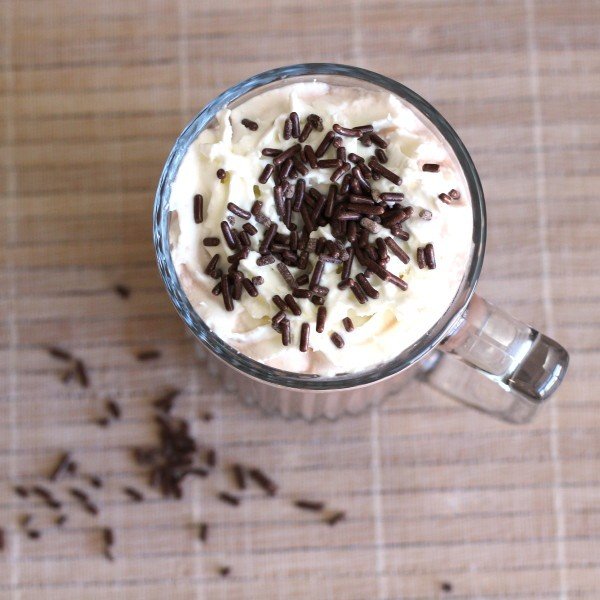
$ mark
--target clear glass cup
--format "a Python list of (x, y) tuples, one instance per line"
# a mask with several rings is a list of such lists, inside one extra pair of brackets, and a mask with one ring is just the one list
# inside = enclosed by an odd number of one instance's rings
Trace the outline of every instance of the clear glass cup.
[[(295, 65), (274, 69), (252, 77), (232, 87), (210, 102), (186, 127), (177, 140), (164, 167), (155, 197), (153, 231), (158, 266), (171, 299), (180, 315), (196, 339), (198, 351), (207, 359), (208, 370), (221, 377), (228, 387), (235, 387), (241, 399), (287, 417), (302, 417), (309, 420), (321, 417), (333, 419), (345, 413), (356, 413), (394, 393), (411, 378), (416, 377), (461, 402), (509, 422), (520, 423), (529, 421), (538, 409), (557, 389), (565, 374), (568, 364), (568, 354), (562, 346), (494, 306), (474, 293), (483, 262), (486, 233), (486, 215), (483, 191), (476, 169), (464, 145), (447, 121), (425, 100), (402, 84), (376, 73), (355, 67), (325, 63)], [(264, 91), (295, 82), (316, 80), (333, 84), (359, 86), (366, 89), (387, 90), (410, 103), (419, 116), (437, 130), (459, 163), (470, 192), (473, 214), (473, 234), (470, 260), (455, 298), (437, 323), (422, 337), (392, 360), (364, 372), (326, 377), (288, 372), (264, 365), (238, 352), (214, 334), (192, 308), (180, 284), (171, 258), (169, 234), (169, 200), (172, 183), (188, 147), (204, 129), (212, 125), (216, 113), (227, 106), (233, 107)]]

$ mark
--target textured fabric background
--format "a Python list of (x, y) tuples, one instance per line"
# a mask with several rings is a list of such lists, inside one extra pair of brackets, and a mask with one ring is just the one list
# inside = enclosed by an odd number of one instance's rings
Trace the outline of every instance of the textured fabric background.
[[(0, 0), (0, 185), (3, 215), (0, 221), (0, 525), (5, 529), (6, 548), (0, 555), (0, 597), (14, 599), (169, 598), (228, 599), (427, 599), (451, 595), (440, 587), (451, 582), (454, 598), (600, 598), (600, 242), (600, 5), (597, 0), (417, 1), (307, 1)], [(433, 102), (458, 130), (478, 165), (488, 200), (489, 244), (479, 292), (562, 342), (572, 354), (570, 373), (555, 402), (529, 427), (509, 427), (469, 411), (415, 384), (375, 412), (335, 423), (306, 424), (269, 418), (241, 405), (199, 366), (157, 275), (151, 241), (151, 209), (156, 181), (174, 138), (191, 116), (216, 94), (242, 78), (271, 67), (305, 61), (335, 61), (363, 66), (400, 80)], [(166, 502), (150, 491), (144, 504), (134, 506), (120, 491), (128, 482), (146, 490), (141, 470), (130, 461), (128, 447), (155, 439), (150, 401), (169, 384), (184, 388), (176, 411), (194, 420), (194, 434), (218, 449), (220, 466), (238, 460), (260, 465), (280, 483), (280, 496), (271, 500), (252, 487), (238, 509), (216, 501), (215, 493), (233, 487), (224, 471), (192, 484), (183, 502)], [(102, 511), (96, 519), (85, 514), (67, 494), (68, 482), (55, 486), (70, 518), (62, 532), (51, 525), (51, 512), (36, 501), (19, 499), (10, 489), (15, 482), (31, 485), (48, 472), (64, 449), (72, 450), (84, 473), (101, 473), (106, 485), (93, 493)], [(60, 343), (87, 362), (92, 383), (88, 390), (58, 381), (62, 365), (47, 355), (44, 345)], [(347, 520), (332, 528), (290, 505), (299, 496), (320, 499), (347, 512)], [(124, 417), (105, 430), (95, 424), (107, 395), (120, 399)], [(116, 530), (115, 563), (103, 559), (99, 527), (109, 524)], [(30, 511), (43, 536), (35, 542), (22, 535), (17, 519)], [(157, 347), (164, 353), (158, 361), (139, 363), (135, 351)], [(210, 541), (202, 546), (193, 527), (203, 519), (211, 524)], [(132, 297), (122, 301), (111, 289), (118, 282), (132, 287)], [(199, 410), (212, 410), (216, 418), (209, 424), (197, 418)], [(226, 580), (216, 572), (224, 564), (233, 570)]]

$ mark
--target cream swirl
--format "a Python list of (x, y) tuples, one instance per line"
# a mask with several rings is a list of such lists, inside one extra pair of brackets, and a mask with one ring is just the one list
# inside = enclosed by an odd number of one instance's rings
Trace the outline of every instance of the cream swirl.
[[(456, 159), (439, 135), (403, 100), (388, 92), (314, 82), (292, 84), (260, 93), (235, 107), (218, 112), (214, 125), (202, 132), (187, 150), (172, 186), (170, 199), (172, 256), (180, 281), (193, 307), (211, 330), (240, 352), (260, 362), (284, 370), (328, 376), (349, 372), (358, 372), (390, 360), (419, 339), (439, 320), (456, 294), (469, 260), (472, 235), (472, 210), (467, 186)], [(315, 148), (335, 122), (349, 128), (372, 122), (376, 132), (388, 141), (386, 167), (403, 177), (400, 188), (384, 178), (370, 182), (376, 192), (404, 192), (403, 206), (413, 206), (413, 216), (402, 225), (410, 235), (408, 241), (395, 240), (411, 258), (407, 265), (392, 254), (386, 268), (409, 283), (406, 292), (373, 276), (369, 280), (379, 293), (379, 298), (360, 305), (350, 290), (338, 290), (341, 266), (327, 263), (320, 283), (330, 289), (326, 302), (328, 313), (324, 332), (317, 333), (314, 326), (318, 307), (306, 299), (298, 299), (303, 315), (291, 316), (292, 345), (283, 347), (280, 335), (271, 326), (271, 318), (277, 311), (271, 297), (290, 293), (275, 264), (257, 266), (258, 245), (265, 228), (251, 219), (258, 231), (248, 257), (240, 262), (239, 268), (247, 277), (262, 276), (264, 281), (256, 298), (244, 293), (231, 312), (225, 311), (221, 298), (210, 294), (215, 281), (204, 272), (209, 259), (219, 252), (222, 267), (228, 252), (219, 224), (231, 214), (226, 207), (230, 201), (249, 211), (257, 196), (263, 203), (263, 213), (278, 225), (278, 232), (289, 233), (275, 211), (272, 181), (259, 185), (258, 177), (269, 160), (260, 153), (264, 147), (286, 148), (297, 140), (283, 140), (283, 123), (291, 111), (297, 112), (302, 123), (309, 114), (316, 113), (323, 118), (324, 132), (313, 131), (307, 141)], [(305, 177), (307, 188), (312, 186), (326, 194), (332, 169), (312, 169)], [(416, 251), (430, 242), (434, 245), (437, 265), (434, 270), (417, 268)], [(363, 146), (356, 138), (344, 137), (345, 149), (368, 159), (375, 148)], [(309, 352), (299, 352), (300, 325), (304, 322), (311, 323)], [(201, 193), (204, 199), (204, 221), (197, 225), (193, 218), (193, 196)], [(462, 197), (448, 205), (437, 198), (452, 189), (458, 190)], [(329, 224), (312, 233), (311, 237), (333, 239)], [(345, 341), (344, 348), (337, 348), (329, 337), (337, 331)], [(201, 241), (206, 237), (218, 237), (221, 241), (217, 247), (205, 247)], [(422, 171), (423, 163), (438, 163), (441, 169), (436, 173)], [(341, 323), (346, 316), (352, 319), (355, 331), (347, 333)], [(245, 117), (259, 124), (255, 132), (240, 123)], [(370, 236), (370, 240), (391, 235), (388, 228)], [(222, 168), (228, 173), (224, 181), (219, 180), (215, 173)], [(431, 211), (430, 221), (419, 217), (422, 210)], [(364, 270), (354, 261), (352, 276)], [(306, 272), (310, 274), (316, 258), (313, 254)], [(303, 272), (290, 266), (295, 277)]]

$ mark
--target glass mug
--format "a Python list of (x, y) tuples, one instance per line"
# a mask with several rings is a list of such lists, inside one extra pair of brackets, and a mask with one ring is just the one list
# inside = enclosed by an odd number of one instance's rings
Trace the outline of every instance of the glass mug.
[[(159, 269), (172, 302), (197, 341), (197, 349), (207, 358), (209, 370), (221, 377), (229, 389), (236, 389), (241, 399), (287, 417), (301, 417), (310, 420), (320, 417), (335, 418), (346, 413), (357, 413), (393, 394), (414, 377), (461, 402), (509, 422), (526, 423), (560, 385), (568, 366), (568, 354), (561, 345), (497, 308), (474, 293), (483, 262), (486, 232), (486, 217), (483, 190), (473, 162), (462, 142), (446, 120), (419, 95), (397, 82), (376, 73), (355, 67), (325, 63), (294, 65), (271, 70), (250, 78), (232, 87), (210, 102), (186, 127), (177, 140), (165, 164), (157, 190), (154, 207), (153, 235)], [(455, 298), (440, 319), (427, 333), (392, 360), (363, 372), (326, 377), (280, 370), (262, 364), (240, 353), (216, 336), (195, 312), (180, 284), (171, 258), (169, 234), (169, 200), (172, 183), (188, 147), (204, 129), (212, 125), (216, 114), (226, 106), (233, 107), (264, 91), (292, 83), (316, 80), (321, 82), (388, 91), (409, 103), (416, 114), (437, 132), (450, 154), (455, 156), (470, 192), (473, 216), (473, 230), (470, 260)]]

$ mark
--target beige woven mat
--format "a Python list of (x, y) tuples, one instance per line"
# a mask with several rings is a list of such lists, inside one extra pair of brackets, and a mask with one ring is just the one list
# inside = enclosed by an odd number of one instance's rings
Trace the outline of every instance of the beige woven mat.
[[(559, 598), (600, 598), (600, 245), (598, 241), (600, 209), (600, 5), (595, 0), (348, 2), (296, 1), (1, 0), (0, 11), (0, 188), (2, 192), (0, 298), (0, 526), (5, 529), (6, 547), (0, 555), (0, 597), (57, 599), (118, 598), (278, 599)], [(414, 385), (376, 412), (333, 424), (286, 423), (241, 406), (199, 367), (156, 273), (150, 234), (150, 212), (155, 185), (163, 162), (181, 126), (206, 102), (235, 81), (266, 68), (304, 61), (333, 61), (361, 65), (398, 79), (427, 97), (449, 118), (467, 144), (480, 171), (488, 200), (490, 231), (480, 292), (561, 341), (572, 354), (571, 372), (555, 403), (532, 425), (516, 429), (482, 417)], [(250, 489), (238, 509), (216, 501), (215, 492), (232, 486), (224, 472), (191, 484), (183, 502), (166, 502), (150, 491), (144, 504), (133, 504), (120, 489), (130, 483), (147, 490), (126, 449), (153, 439), (150, 402), (168, 384), (184, 387), (177, 411), (194, 421), (194, 434), (217, 448), (220, 466), (238, 460), (259, 464), (279, 482), (282, 491), (274, 500)], [(19, 499), (10, 489), (15, 482), (31, 485), (50, 470), (63, 449), (71, 449), (83, 472), (101, 474), (106, 485), (92, 493), (102, 511), (96, 519), (84, 513), (66, 492), (69, 482), (55, 486), (70, 518), (59, 532), (39, 501)], [(42, 349), (49, 342), (64, 345), (88, 363), (91, 388), (60, 384), (60, 364)], [(347, 520), (332, 528), (290, 504), (299, 497), (318, 498), (347, 511)], [(106, 429), (96, 425), (106, 395), (117, 397), (123, 408), (123, 418)], [(104, 560), (99, 529), (106, 524), (115, 528), (115, 563)], [(29, 511), (43, 536), (33, 541), (21, 532), (18, 519)], [(147, 364), (134, 360), (136, 350), (160, 347), (163, 357)], [(203, 546), (194, 527), (203, 520), (210, 523), (210, 540)], [(131, 297), (124, 301), (111, 290), (119, 282), (131, 287)], [(197, 419), (200, 409), (215, 413), (210, 423)], [(224, 564), (232, 568), (227, 579), (217, 573)]]

